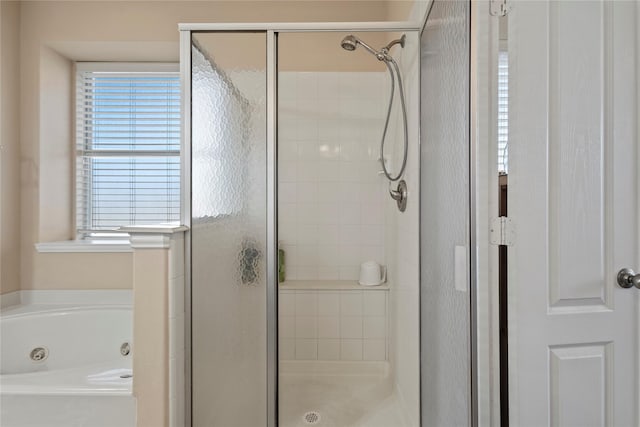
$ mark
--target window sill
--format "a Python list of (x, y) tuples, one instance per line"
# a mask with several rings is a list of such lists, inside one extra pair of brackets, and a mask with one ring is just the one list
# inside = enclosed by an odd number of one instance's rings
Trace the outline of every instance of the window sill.
[(117, 231), (130, 234), (131, 238), (113, 239), (102, 239), (98, 238), (82, 240), (76, 240), (52, 242), (36, 243), (35, 247), (38, 253), (130, 253), (136, 248), (168, 248), (171, 239), (171, 235), (181, 233), (188, 230), (188, 227), (179, 225), (161, 224), (159, 225), (122, 227)]
[(91, 240), (78, 240), (38, 243), (34, 244), (38, 253), (127, 253), (134, 252), (129, 239), (116, 240), (96, 239)]

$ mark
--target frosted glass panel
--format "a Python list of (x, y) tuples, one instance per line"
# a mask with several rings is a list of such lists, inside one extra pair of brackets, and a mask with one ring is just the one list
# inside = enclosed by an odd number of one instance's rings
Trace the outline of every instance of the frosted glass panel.
[(422, 421), (424, 426), (461, 426), (470, 424), (470, 295), (468, 291), (456, 290), (454, 279), (454, 254), (457, 246), (469, 247), (469, 208), (468, 204), (469, 162), (469, 2), (457, 1), (435, 1), (422, 36), (421, 55), (421, 286), (422, 312), (421, 324), (422, 344)]
[(266, 33), (202, 33), (193, 36), (192, 51), (192, 336), (192, 376), (193, 426), (266, 426), (266, 154)]

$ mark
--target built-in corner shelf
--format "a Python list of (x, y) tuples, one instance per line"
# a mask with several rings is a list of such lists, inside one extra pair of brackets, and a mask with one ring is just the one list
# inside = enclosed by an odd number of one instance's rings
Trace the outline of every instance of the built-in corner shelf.
[(387, 282), (377, 286), (364, 286), (353, 280), (292, 280), (290, 281), (286, 281), (279, 284), (279, 289), (282, 290), (354, 290), (379, 291), (389, 291), (389, 286)]

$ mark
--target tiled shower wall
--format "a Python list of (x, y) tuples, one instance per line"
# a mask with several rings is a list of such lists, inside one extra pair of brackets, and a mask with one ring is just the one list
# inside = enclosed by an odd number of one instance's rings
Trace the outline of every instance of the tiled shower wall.
[(280, 291), (279, 308), (280, 360), (306, 360), (383, 361), (387, 359), (387, 291), (382, 289), (327, 291), (287, 290)]
[(279, 237), (286, 253), (286, 280), (357, 280), (361, 262), (372, 259), (385, 265), (383, 198), (386, 184), (379, 172), (379, 147), (388, 96), (388, 74), (377, 72), (281, 72), (279, 76), (278, 165)]

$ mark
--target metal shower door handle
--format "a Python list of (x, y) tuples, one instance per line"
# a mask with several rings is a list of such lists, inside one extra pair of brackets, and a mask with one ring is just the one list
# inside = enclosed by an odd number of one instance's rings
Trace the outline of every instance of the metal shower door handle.
[(620, 287), (625, 288), (630, 288), (634, 286), (640, 290), (640, 274), (636, 274), (632, 269), (626, 268), (622, 268), (618, 273), (617, 278), (617, 282)]

